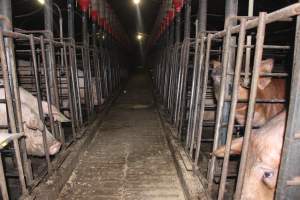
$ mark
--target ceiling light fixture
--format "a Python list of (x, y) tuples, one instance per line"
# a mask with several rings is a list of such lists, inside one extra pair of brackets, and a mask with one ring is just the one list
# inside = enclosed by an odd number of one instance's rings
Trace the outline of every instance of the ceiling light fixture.
[(140, 4), (140, 0), (133, 0), (133, 3), (136, 5)]
[(39, 3), (43, 5), (45, 4), (45, 0), (38, 0)]
[(139, 33), (137, 36), (137, 40), (141, 41), (143, 38), (142, 34)]

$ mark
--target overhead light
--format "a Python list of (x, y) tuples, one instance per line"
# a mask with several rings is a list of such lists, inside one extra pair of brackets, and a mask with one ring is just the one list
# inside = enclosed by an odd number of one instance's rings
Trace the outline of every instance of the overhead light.
[(140, 4), (140, 0), (133, 0), (133, 3), (137, 5)]
[(139, 33), (138, 32), (137, 39), (137, 40), (141, 41), (143, 39), (143, 35)]
[(40, 4), (44, 5), (45, 4), (45, 0), (37, 0)]

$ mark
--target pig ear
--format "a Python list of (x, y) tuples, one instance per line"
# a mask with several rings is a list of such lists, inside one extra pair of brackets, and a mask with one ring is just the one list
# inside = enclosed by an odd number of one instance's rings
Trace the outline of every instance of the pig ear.
[(210, 66), (211, 65), (213, 69), (220, 68), (221, 66), (221, 62), (220, 62), (216, 60), (211, 60), (210, 62)]
[[(231, 145), (230, 154), (237, 155), (239, 155), (241, 153), (243, 141), (243, 137), (241, 137), (233, 140)], [(220, 147), (212, 153), (214, 154), (214, 155), (218, 157), (224, 157), (225, 151), (225, 145)]]
[(55, 121), (62, 122), (70, 122), (70, 119), (69, 119), (60, 112), (56, 107), (52, 105), (52, 110), (53, 116)]
[[(268, 73), (272, 72), (274, 65), (274, 60), (272, 59), (266, 59), (268, 60), (263, 60), (261, 63), (260, 69), (260, 73)], [(260, 89), (262, 90), (269, 85), (271, 81), (271, 77), (260, 77), (258, 83), (259, 90)]]

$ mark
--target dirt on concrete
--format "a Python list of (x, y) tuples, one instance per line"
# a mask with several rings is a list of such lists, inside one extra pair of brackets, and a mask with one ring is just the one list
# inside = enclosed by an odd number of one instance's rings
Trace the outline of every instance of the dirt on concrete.
[(77, 199), (98, 200), (148, 200), (181, 200), (185, 199), (183, 190), (180, 183), (170, 150), (164, 137), (158, 114), (154, 106), (154, 102), (151, 90), (151, 81), (145, 72), (138, 72), (130, 80), (125, 90), (112, 107), (105, 120), (100, 124), (95, 137), (88, 149), (82, 154), (76, 167), (60, 195), (58, 200), (73, 200)]

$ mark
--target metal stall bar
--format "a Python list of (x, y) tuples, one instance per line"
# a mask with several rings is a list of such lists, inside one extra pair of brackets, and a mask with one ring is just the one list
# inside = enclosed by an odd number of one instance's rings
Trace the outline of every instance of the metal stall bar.
[(195, 119), (195, 104), (196, 92), (197, 88), (196, 88), (198, 80), (198, 73), (200, 66), (198, 65), (197, 64), (198, 61), (200, 56), (201, 56), (199, 52), (199, 42), (201, 42), (202, 41), (197, 38), (199, 38), (198, 27), (198, 21), (196, 21), (196, 29), (195, 46), (193, 66), (193, 75), (191, 92), (190, 103), (188, 121), (187, 133), (185, 149), (188, 151), (188, 148), (190, 144), (191, 137), (191, 133), (192, 123)]
[[(205, 101), (207, 90), (208, 76), (211, 46), (212, 40), (212, 36), (210, 33), (207, 38), (207, 44), (206, 49), (205, 56), (204, 58), (204, 43), (202, 49), (203, 54), (202, 59), (203, 60), (205, 57), (205, 63), (202, 60), (200, 64), (199, 62), (199, 64), (202, 69), (201, 65), (205, 67), (203, 72), (203, 76), (199, 75), (201, 76), (198, 77), (204, 80), (199, 80), (198, 90), (196, 100), (197, 106), (195, 111), (196, 115), (200, 115), (198, 120), (194, 122), (193, 127), (192, 138), (191, 147), (195, 146), (194, 145), (196, 135), (197, 135), (197, 139), (195, 157), (194, 163), (193, 167), (194, 171), (198, 170), (198, 165), (200, 154), (201, 145), (202, 133), (202, 127), (204, 116), (205, 105)], [(190, 149), (190, 153), (189, 151), (191, 158), (193, 155), (193, 150)], [(203, 36), (203, 44), (205, 39)], [(199, 103), (200, 105), (200, 111), (199, 108)], [(201, 84), (203, 88), (201, 89)]]
[(73, 102), (75, 115), (76, 127), (76, 135), (79, 130), (80, 130), (81, 126), (81, 110), (80, 97), (78, 91), (78, 81), (76, 77), (77, 77), (77, 67), (76, 58), (74, 50), (75, 48), (73, 44), (73, 40), (72, 39), (70, 44), (68, 44), (68, 49), (69, 55), (68, 57), (70, 65), (70, 70), (71, 78), (72, 84), (71, 82), (73, 94)]
[[(24, 132), (21, 111), (21, 106), (20, 97), (17, 78), (15, 58), (14, 51), (14, 47), (13, 40), (9, 36), (4, 38), (4, 31), (11, 31), (13, 27), (11, 21), (12, 16), (11, 1), (9, 0), (0, 0), (1, 6), (1, 13), (5, 14), (0, 16), (0, 20), (3, 22), (1, 32), (1, 43), (2, 43), (1, 47), (4, 54), (1, 60), (2, 64), (2, 67), (4, 84), (7, 84), (5, 90), (7, 92), (9, 92), (9, 97), (7, 100), (9, 110), (8, 111), (10, 119), (9, 125), (13, 132), (20, 132), (22, 135)], [(24, 137), (20, 142), (21, 156), (22, 156), (25, 173), (26, 180), (28, 184), (31, 184), (33, 179), (32, 174), (31, 163), (27, 155)]]
[(223, 199), (224, 198), (225, 186), (227, 178), (229, 161), (230, 154), (230, 150), (233, 134), (234, 125), (235, 119), (235, 114), (238, 98), (238, 89), (240, 82), (240, 75), (242, 64), (244, 50), (244, 46), (246, 33), (245, 25), (246, 21), (245, 17), (240, 20), (241, 29), (239, 33), (238, 47), (237, 51), (236, 62), (235, 70), (234, 74), (235, 74), (233, 83), (232, 94), (232, 99), (230, 108), (228, 125), (227, 132), (226, 145), (225, 152), (222, 169), (221, 179), (219, 189), (219, 194), (218, 199)]
[[(224, 41), (224, 46), (222, 54), (223, 55), (222, 60), (223, 66), (221, 78), (221, 83), (218, 101), (217, 106), (216, 118), (216, 122), (214, 132), (214, 136), (213, 151), (217, 149), (219, 145), (219, 139), (221, 134), (221, 130), (220, 130), (222, 122), (222, 118), (224, 106), (226, 83), (227, 73), (229, 62), (228, 62), (230, 54), (229, 51), (231, 39), (231, 27), (232, 27), (230, 23), (229, 22), (226, 28), (226, 35)], [(213, 158), (211, 161), (211, 165), (208, 173), (208, 177), (209, 191), (211, 191), (211, 187), (213, 182), (215, 168), (215, 164), (216, 160), (213, 156)], [(230, 20), (233, 18), (229, 18), (226, 20)], [(236, 20), (236, 17), (232, 17), (235, 18)]]
[(77, 136), (76, 129), (76, 119), (74, 105), (74, 92), (76, 92), (72, 90), (72, 83), (73, 83), (71, 75), (71, 67), (69, 64), (71, 63), (68, 63), (67, 52), (66, 44), (64, 42), (63, 44), (63, 51), (62, 49), (63, 55), (63, 60), (66, 72), (67, 85), (68, 95), (69, 105), (71, 117), (71, 122), (72, 130), (73, 140), (76, 140), (76, 134)]
[(2, 196), (3, 200), (9, 200), (9, 197), (7, 188), (7, 184), (6, 182), (4, 169), (2, 159), (2, 155), (0, 151), (0, 184)]
[(45, 80), (46, 92), (46, 97), (48, 105), (49, 115), (51, 131), (53, 134), (55, 131), (55, 124), (53, 116), (52, 107), (51, 105), (53, 105), (52, 102), (53, 102), (49, 85), (49, 73), (47, 69), (46, 60), (46, 53), (44, 37), (40, 35), (41, 56), (42, 58), (42, 66), (44, 73)]
[[(237, 23), (237, 19), (235, 17), (238, 13), (238, 0), (226, 0), (225, 9), (225, 23), (224, 27), (226, 31), (226, 27), (230, 25), (231, 27), (235, 25)], [(228, 62), (229, 68), (226, 70), (229, 72), (233, 72), (234, 61), (235, 53), (235, 49), (231, 48), (228, 48), (229, 53)], [(222, 116), (222, 120), (224, 123), (228, 123), (230, 106), (228, 102), (224, 102), (224, 104), (222, 110), (223, 114)], [(227, 129), (226, 127), (222, 127), (220, 131), (219, 142), (220, 144), (224, 144), (226, 140), (226, 135)], [(227, 76), (227, 81), (225, 87), (226, 92), (228, 92), (231, 96), (231, 92), (228, 88), (232, 86), (233, 81), (231, 76)], [(230, 46), (236, 45), (236, 40), (235, 36), (231, 36)]]
[[(241, 193), (245, 174), (245, 170), (247, 159), (250, 136), (252, 128), (252, 122), (254, 113), (255, 105), (255, 101), (257, 93), (257, 87), (259, 75), (259, 68), (261, 63), (263, 51), (264, 40), (265, 36), (266, 18), (266, 13), (262, 12), (259, 15), (258, 22), (258, 26), (256, 40), (256, 46), (254, 60), (253, 72), (252, 76), (250, 92), (246, 124), (244, 136), (243, 145), (240, 163), (237, 183), (236, 190), (234, 198), (235, 199), (237, 200), (241, 198)], [(225, 152), (229, 154), (229, 152), (230, 146), (228, 146), (229, 149)]]
[(300, 173), (299, 169), (300, 163), (299, 151), (300, 147), (300, 137), (299, 132), (300, 128), (299, 126), (300, 112), (299, 108), (300, 102), (300, 89), (299, 91), (300, 79), (299, 75), (300, 73), (300, 62), (299, 58), (300, 48), (300, 16), (297, 16), (294, 52), (293, 69), (292, 73), (291, 88), (289, 103), (289, 110), (287, 118), (286, 130), (284, 138), (283, 148), (281, 156), (281, 162), (279, 172), (277, 185), (275, 197), (276, 200), (291, 199), (299, 199), (300, 197), (299, 191), (300, 181), (299, 177)]
[[(16, 131), (17, 129), (13, 107), (13, 99), (9, 81), (9, 75), (7, 59), (5, 53), (5, 47), (3, 33), (4, 32), (0, 31), (0, 50), (1, 66), (3, 74), (3, 79), (7, 108), (9, 120), (9, 124), (12, 131)], [(21, 160), (21, 155), (18, 142), (14, 140), (15, 155), (17, 160), (17, 167), (19, 175), (19, 180), (21, 184), (22, 193), (27, 194), (28, 192), (26, 186), (25, 178)], [(23, 163), (26, 171), (27, 170), (31, 169), (30, 163), (27, 158), (27, 156), (24, 138), (23, 137), (21, 145), (23, 145), (22, 151)], [(32, 180), (32, 175), (29, 171), (25, 172), (28, 180), (28, 184), (30, 184)], [(20, 112), (20, 108), (15, 111), (19, 114), (16, 115), (19, 117), (21, 116)], [(16, 97), (15, 101), (20, 103), (20, 98)], [(22, 135), (23, 133), (23, 127), (19, 127), (19, 130), (22, 131)], [(17, 89), (15, 84), (14, 86), (14, 93)], [(15, 71), (15, 68), (11, 69), (11, 70)], [(14, 80), (13, 83), (16, 83), (16, 80)], [(4, 190), (3, 188), (3, 192), (5, 192)]]
[(50, 159), (49, 150), (47, 142), (46, 128), (44, 116), (43, 116), (42, 99), (40, 92), (40, 88), (39, 73), (37, 66), (37, 63), (35, 49), (35, 44), (34, 42), (33, 35), (30, 35), (30, 46), (31, 50), (32, 58), (33, 63), (35, 80), (37, 96), (38, 110), (40, 119), (44, 125), (43, 128), (42, 133), (44, 150), (48, 168), (48, 172), (49, 174), (52, 170), (52, 167)]

